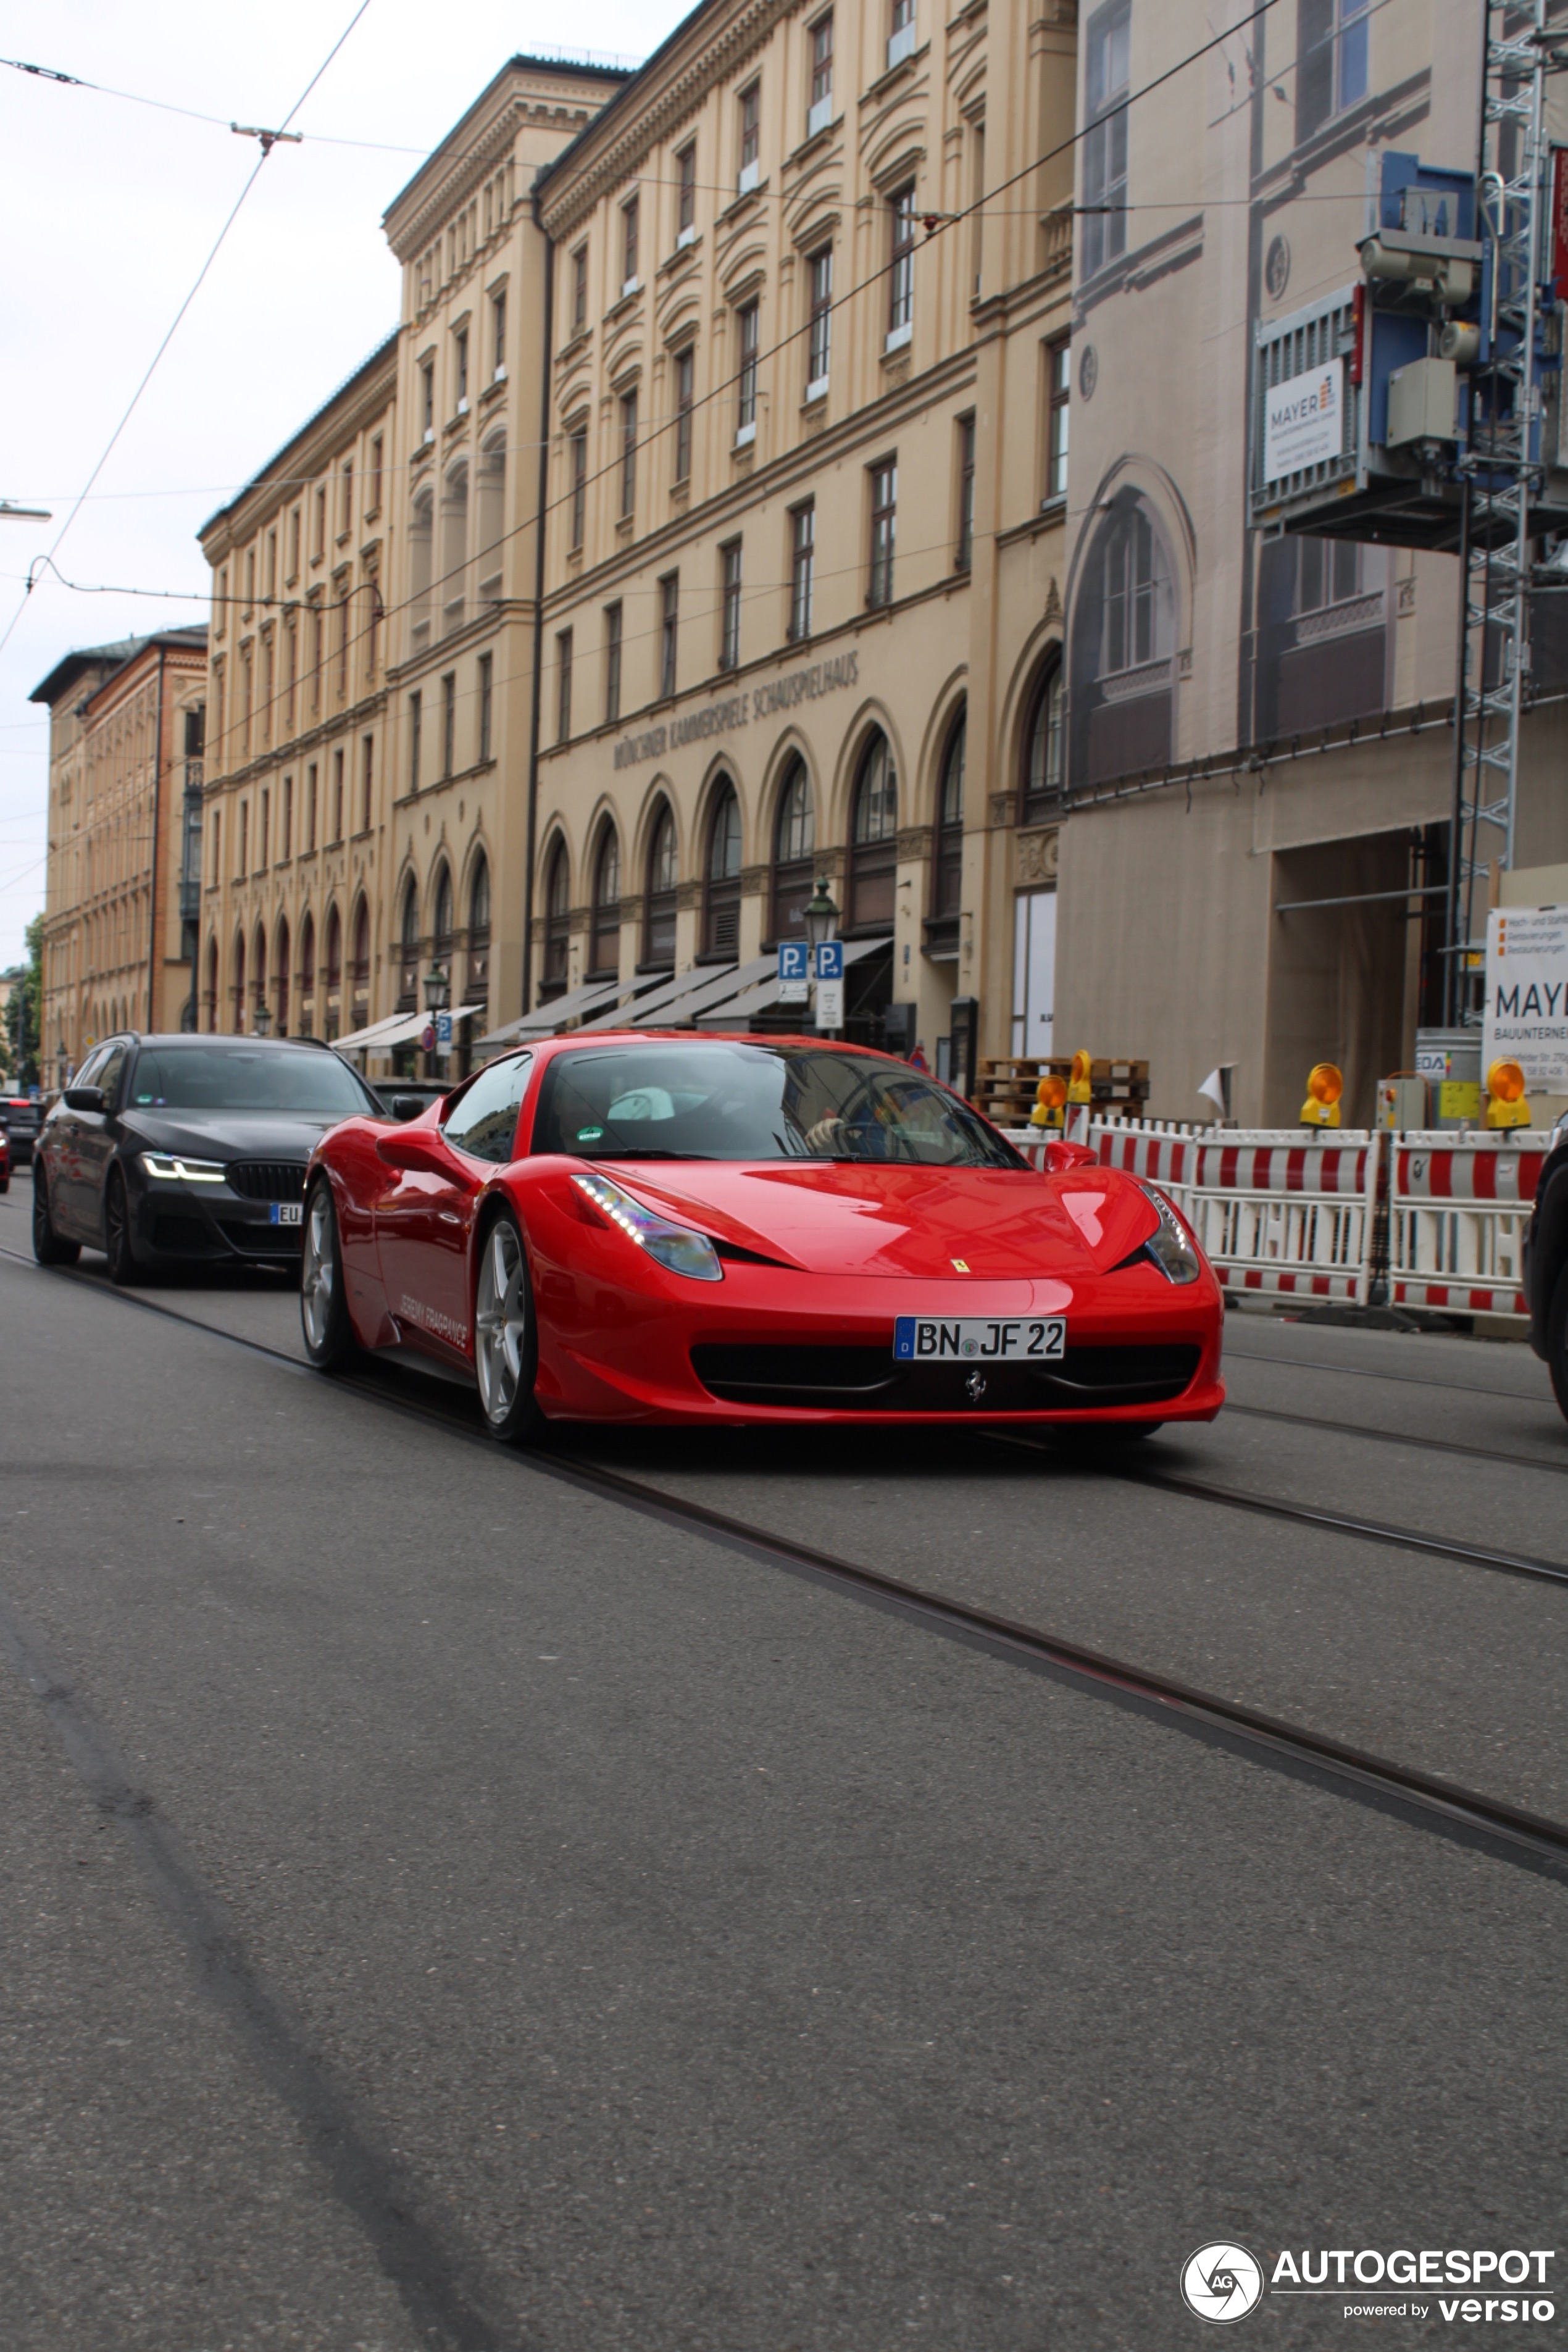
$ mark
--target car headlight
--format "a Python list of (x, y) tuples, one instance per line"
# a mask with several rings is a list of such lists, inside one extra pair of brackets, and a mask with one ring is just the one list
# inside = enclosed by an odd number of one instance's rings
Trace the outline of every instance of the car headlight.
[(1156, 1210), (1161, 1223), (1143, 1245), (1143, 1250), (1170, 1282), (1182, 1286), (1199, 1279), (1203, 1264), (1196, 1248), (1185, 1228), (1164, 1196), (1148, 1184), (1141, 1187)]
[(223, 1163), (191, 1159), (181, 1155), (144, 1151), (141, 1156), (142, 1166), (148, 1176), (157, 1181), (198, 1183), (221, 1183), (226, 1181), (227, 1171)]
[(620, 1187), (603, 1176), (577, 1174), (571, 1180), (602, 1213), (654, 1259), (670, 1270), (697, 1280), (711, 1282), (722, 1280), (722, 1268), (712, 1241), (702, 1233), (666, 1219), (643, 1206)]

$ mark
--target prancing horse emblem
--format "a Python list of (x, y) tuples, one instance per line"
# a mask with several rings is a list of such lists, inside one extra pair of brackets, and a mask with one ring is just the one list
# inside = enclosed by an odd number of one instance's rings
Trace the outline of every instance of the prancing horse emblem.
[(984, 1375), (979, 1370), (974, 1370), (970, 1373), (964, 1385), (971, 1402), (977, 1403), (986, 1391), (987, 1383)]

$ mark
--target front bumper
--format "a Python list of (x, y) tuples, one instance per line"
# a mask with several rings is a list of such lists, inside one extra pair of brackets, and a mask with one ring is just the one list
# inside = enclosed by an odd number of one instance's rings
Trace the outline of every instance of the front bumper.
[[(246, 1197), (227, 1185), (197, 1185), (146, 1180), (140, 1198), (134, 1204), (134, 1238), (140, 1255), (187, 1262), (237, 1262), (291, 1265), (300, 1262), (302, 1226), (274, 1222), (275, 1211), (285, 1204)], [(300, 1163), (300, 1194), (305, 1171)]]

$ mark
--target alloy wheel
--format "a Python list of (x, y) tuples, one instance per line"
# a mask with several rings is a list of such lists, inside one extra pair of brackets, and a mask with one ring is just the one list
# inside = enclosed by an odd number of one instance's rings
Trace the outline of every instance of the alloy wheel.
[(313, 1351), (325, 1351), (331, 1332), (332, 1307), (337, 1287), (335, 1230), (329, 1189), (325, 1183), (318, 1183), (312, 1192), (303, 1240), (301, 1275), (301, 1309), (307, 1338)]
[(475, 1315), (476, 1366), (484, 1412), (492, 1424), (503, 1422), (513, 1409), (521, 1379), (527, 1338), (528, 1296), (521, 1241), (515, 1227), (504, 1217), (490, 1230), (481, 1260)]

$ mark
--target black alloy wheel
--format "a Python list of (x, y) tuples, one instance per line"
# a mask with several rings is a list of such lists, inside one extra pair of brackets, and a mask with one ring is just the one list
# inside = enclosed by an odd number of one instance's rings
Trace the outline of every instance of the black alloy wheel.
[(1561, 1412), (1568, 1419), (1568, 1262), (1558, 1274), (1552, 1296), (1546, 1328), (1546, 1358), (1553, 1391)]
[(111, 1169), (105, 1190), (104, 1207), (105, 1249), (110, 1280), (118, 1286), (131, 1286), (142, 1279), (142, 1269), (135, 1256), (132, 1242), (130, 1204), (123, 1174), (117, 1169)]
[(35, 1258), (39, 1265), (47, 1266), (75, 1265), (79, 1256), (80, 1244), (61, 1238), (55, 1228), (48, 1203), (47, 1177), (40, 1162), (35, 1168), (32, 1221), (32, 1241)]
[(300, 1267), (300, 1302), (302, 1334), (308, 1357), (313, 1367), (329, 1373), (348, 1370), (361, 1355), (348, 1311), (335, 1206), (329, 1178), (319, 1172), (310, 1187), (304, 1209)]
[(525, 1248), (521, 1230), (510, 1213), (503, 1211), (488, 1229), (480, 1244), (476, 1286), (474, 1325), (475, 1366), (487, 1428), (500, 1442), (522, 1444), (539, 1441), (547, 1424), (533, 1394), (538, 1355), (536, 1322)]

